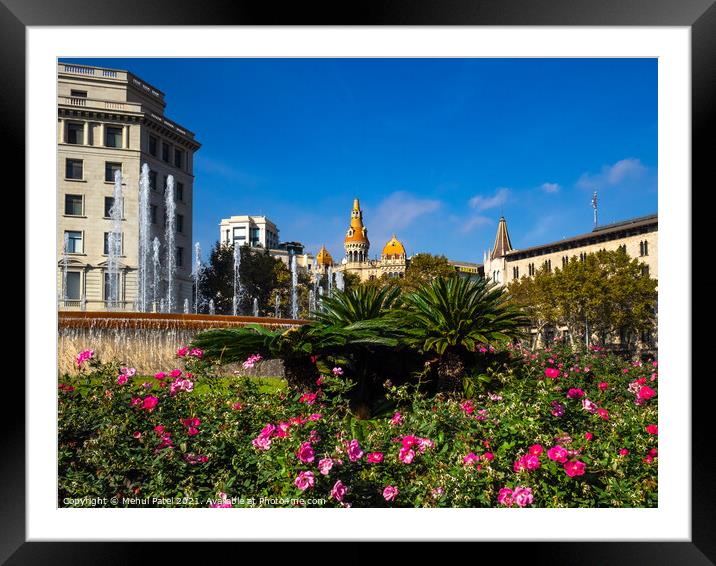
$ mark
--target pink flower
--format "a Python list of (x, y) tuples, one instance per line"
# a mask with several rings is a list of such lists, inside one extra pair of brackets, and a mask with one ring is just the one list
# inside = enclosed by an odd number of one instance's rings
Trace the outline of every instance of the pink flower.
[(316, 443), (320, 441), (320, 435), (319, 435), (317, 430), (311, 430), (309, 436), (309, 441), (312, 443)]
[(146, 411), (151, 411), (155, 408), (159, 401), (160, 400), (156, 397), (152, 396), (148, 396), (143, 399), (142, 408), (148, 410)]
[(397, 496), (399, 492), (398, 488), (394, 486), (389, 485), (384, 488), (383, 492), (383, 496), (386, 501), (394, 501)]
[(538, 456), (543, 452), (543, 447), (539, 444), (533, 444), (529, 449), (530, 454), (532, 454)]
[(498, 503), (507, 507), (511, 507), (513, 503), (512, 497), (513, 493), (512, 489), (505, 487), (500, 489), (498, 497)]
[(290, 423), (286, 422), (280, 422), (277, 427), (278, 432), (277, 432), (276, 436), (280, 438), (284, 438), (288, 436), (289, 435)]
[(548, 450), (547, 454), (550, 459), (557, 462), (562, 463), (566, 462), (568, 454), (566, 449), (565, 449), (559, 445), (556, 445)]
[(162, 380), (167, 377), (165, 376), (168, 375), (164, 372), (157, 372), (154, 376), (156, 379), (161, 381)]
[(418, 440), (417, 444), (419, 448), (419, 453), (423, 453), (429, 448), (433, 449), (435, 445), (433, 441), (427, 438), (419, 438), (416, 440)]
[(336, 376), (340, 376), (344, 373), (342, 368), (340, 367), (334, 367), (332, 370), (333, 375)]
[(585, 398), (583, 399), (582, 400), (582, 405), (584, 409), (593, 414), (597, 412), (598, 410), (598, 405), (586, 398)]
[(481, 457), (489, 462), (491, 462), (494, 458), (494, 457), (493, 453), (489, 452), (485, 452)]
[(232, 404), (232, 409), (237, 411), (242, 409), (242, 404), (238, 401)]
[(203, 351), (199, 348), (192, 348), (189, 355), (200, 359), (203, 357)]
[(533, 496), (531, 488), (519, 486), (515, 488), (515, 489), (512, 495), (512, 501), (517, 505), (522, 508), (533, 503)]
[(320, 419), (321, 418), (321, 414), (315, 413), (310, 415), (307, 418), (308, 421), (316, 421)]
[(629, 450), (625, 448), (623, 448), (619, 450), (619, 455), (622, 456), (626, 456), (629, 454)]
[(309, 463), (314, 461), (315, 454), (310, 442), (305, 442), (300, 445), (297, 454), (297, 456), (300, 461), (304, 463)]
[(363, 456), (363, 452), (360, 447), (358, 439), (352, 439), (348, 445), (347, 451), (350, 461), (354, 462), (358, 460)]
[(380, 463), (383, 461), (384, 457), (383, 453), (379, 452), (372, 452), (367, 454), (367, 462), (370, 463)]
[(464, 413), (468, 415), (473, 413), (475, 409), (475, 408), (471, 400), (466, 400), (468, 401), (463, 402), (460, 406)]
[(651, 424), (647, 425), (646, 430), (649, 434), (656, 435), (658, 434), (658, 426), (655, 424)]
[(576, 388), (570, 388), (567, 393), (567, 398), (578, 399), (584, 397), (585, 393), (582, 389)]
[(334, 463), (331, 458), (324, 458), (319, 461), (318, 466), (319, 470), (322, 475), (328, 475)]
[(405, 448), (410, 448), (415, 445), (418, 444), (418, 439), (416, 436), (412, 435), (407, 435), (402, 438), (402, 446)]
[(140, 431), (136, 431), (133, 433), (133, 437), (136, 439), (140, 439), (142, 435)]
[(127, 383), (128, 379), (127, 375), (125, 374), (120, 374), (117, 378), (117, 384), (119, 385), (123, 385)]
[(554, 368), (546, 368), (544, 374), (545, 372), (545, 376), (549, 378), (554, 379), (558, 378), (560, 376), (560, 372), (558, 369)]
[(122, 371), (120, 372), (128, 377), (131, 377), (135, 375), (137, 370), (133, 367), (122, 367), (120, 371)]
[(189, 347), (182, 347), (178, 349), (176, 353), (178, 357), (184, 357), (188, 354), (189, 350)]
[(552, 415), (556, 417), (560, 417), (564, 415), (565, 410), (563, 405), (556, 401), (552, 401), (550, 404), (551, 408), (550, 411)]
[(471, 452), (470, 451), (463, 459), (463, 464), (466, 466), (470, 466), (474, 465), (479, 461), (479, 457), (475, 454)]
[(638, 398), (644, 400), (648, 400), (654, 397), (656, 393), (653, 389), (648, 386), (644, 385), (639, 389), (638, 394)]
[(601, 391), (605, 391), (608, 389), (609, 385), (607, 382), (603, 381), (601, 382), (599, 382), (598, 387)]
[(81, 367), (83, 363), (94, 357), (94, 350), (88, 349), (81, 352), (77, 354), (76, 359), (76, 363), (78, 367)]
[(348, 490), (346, 486), (339, 479), (334, 485), (332, 489), (330, 494), (332, 498), (336, 499), (338, 501), (342, 501)]
[(403, 422), (402, 415), (398, 412), (396, 412), (390, 420), (391, 425), (401, 425)]
[(254, 367), (254, 365), (262, 360), (262, 356), (259, 354), (255, 354), (248, 357), (246, 361), (245, 360), (242, 364), (244, 369), (249, 369)]
[(539, 468), (540, 464), (539, 457), (533, 454), (528, 455), (524, 456), (525, 465), (528, 470), (534, 470)]
[(294, 483), (299, 490), (303, 491), (314, 486), (315, 482), (314, 474), (309, 471), (302, 471), (295, 480)]
[(210, 504), (210, 508), (231, 508), (232, 504), (230, 500), (227, 499), (227, 494), (223, 492), (219, 492), (217, 495), (218, 499), (216, 502)]
[(415, 452), (411, 448), (403, 447), (399, 453), (399, 459), (405, 464), (410, 464), (413, 460), (415, 456)]
[(158, 425), (154, 427), (154, 431), (159, 435), (163, 434), (165, 430), (165, 427), (162, 425)]
[(599, 408), (597, 412), (600, 417), (604, 420), (609, 420), (609, 414), (607, 410), (602, 408)]
[(573, 461), (564, 462), (563, 466), (565, 471), (568, 476), (572, 477), (584, 475), (586, 466), (585, 463), (578, 460)]
[(181, 376), (182, 375), (182, 371), (178, 369), (175, 369), (170, 372), (170, 376), (173, 378), (176, 378)]
[(299, 402), (301, 403), (305, 403), (310, 405), (315, 403), (315, 402), (317, 395), (316, 393), (305, 393), (299, 398)]
[(585, 438), (587, 441), (591, 441), (593, 438), (593, 434), (590, 432), (586, 432), (585, 434)]

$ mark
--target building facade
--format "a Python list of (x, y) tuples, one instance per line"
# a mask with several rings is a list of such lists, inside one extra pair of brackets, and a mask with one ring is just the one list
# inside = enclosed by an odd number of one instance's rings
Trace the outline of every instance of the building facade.
[[(194, 184), (193, 156), (200, 146), (193, 133), (163, 115), (166, 104), (163, 92), (128, 71), (81, 65), (58, 63), (57, 196), (58, 201), (57, 238), (59, 309), (105, 310), (108, 306), (108, 234), (113, 230), (110, 213), (114, 200), (113, 196), (115, 171), (121, 172), (123, 201), (121, 256), (119, 260), (119, 303), (113, 309), (136, 310), (139, 243), (139, 181), (141, 166), (145, 163), (150, 167), (150, 239), (159, 238), (161, 266), (166, 265), (166, 253), (172, 253), (176, 259), (175, 286), (175, 306), (192, 297), (192, 209)], [(165, 243), (165, 189), (169, 175), (175, 178), (175, 250), (167, 250)]]
[(248, 245), (253, 248), (275, 249), (279, 247), (279, 230), (275, 224), (265, 216), (239, 215), (220, 220), (220, 228), (219, 241), (228, 244)]
[(596, 227), (590, 232), (561, 240), (524, 249), (513, 249), (508, 232), (505, 217), (500, 219), (494, 244), (492, 250), (484, 255), (484, 275), (495, 283), (505, 285), (524, 276), (533, 277), (542, 266), (549, 272), (557, 268), (561, 268), (571, 261), (584, 259), (588, 254), (603, 250), (611, 251), (622, 247), (631, 258), (637, 258), (643, 265), (643, 273), (658, 280), (658, 215), (654, 214)]
[(363, 222), (363, 215), (358, 198), (355, 198), (351, 212), (350, 223), (344, 241), (344, 249), (345, 255), (340, 264), (334, 267), (335, 272), (353, 273), (359, 276), (361, 281), (373, 280), (385, 276), (395, 278), (403, 277), (409, 262), (404, 246), (394, 235), (385, 245), (379, 259), (369, 259), (370, 242), (368, 238), (368, 231)]

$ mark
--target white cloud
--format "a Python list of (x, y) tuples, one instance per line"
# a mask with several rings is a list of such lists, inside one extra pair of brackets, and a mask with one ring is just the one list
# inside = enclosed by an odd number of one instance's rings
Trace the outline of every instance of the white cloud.
[(418, 198), (405, 191), (396, 191), (389, 195), (379, 204), (374, 218), (366, 223), (375, 226), (375, 232), (393, 232), (407, 228), (415, 221), (425, 215), (437, 211), (444, 204), (439, 200)]
[(560, 189), (561, 188), (559, 184), (546, 182), (541, 185), (541, 189), (545, 192), (550, 194), (557, 193)]
[(505, 203), (508, 197), (510, 192), (508, 188), (498, 188), (494, 195), (487, 197), (480, 195), (476, 195), (469, 200), (470, 207), (475, 209), (481, 211), (497, 207)]
[(599, 173), (595, 174), (587, 173), (583, 173), (577, 181), (577, 186), (583, 188), (594, 190), (604, 187), (619, 185), (625, 181), (637, 179), (641, 178), (648, 169), (637, 158), (627, 158), (617, 162), (612, 165), (604, 165)]
[(477, 214), (461, 222), (460, 228), (460, 232), (466, 234), (472, 231), (477, 228), (489, 225), (493, 223), (493, 221), (491, 218), (478, 214)]

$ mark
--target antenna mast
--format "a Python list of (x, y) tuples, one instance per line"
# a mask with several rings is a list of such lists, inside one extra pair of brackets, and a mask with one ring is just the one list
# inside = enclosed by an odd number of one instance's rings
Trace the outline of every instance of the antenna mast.
[(597, 199), (597, 193), (596, 190), (593, 194), (592, 202), (592, 206), (594, 211), (594, 229), (596, 229), (598, 224), (598, 214), (597, 210), (598, 206)]

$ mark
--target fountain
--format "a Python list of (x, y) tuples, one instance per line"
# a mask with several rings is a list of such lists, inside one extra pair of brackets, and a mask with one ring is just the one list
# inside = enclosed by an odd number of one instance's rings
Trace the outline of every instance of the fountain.
[(165, 191), (166, 222), (165, 231), (166, 263), (167, 289), (165, 309), (170, 313), (174, 311), (174, 281), (176, 266), (175, 231), (176, 209), (176, 205), (174, 197), (174, 178), (169, 174)]
[(259, 309), (258, 300), (259, 299), (255, 298), (253, 300), (253, 315), (254, 317), (258, 317), (259, 315)]
[(153, 240), (153, 288), (152, 309), (155, 313), (159, 305), (157, 303), (157, 296), (159, 288), (159, 280), (161, 267), (160, 264), (160, 242), (157, 236)]
[(69, 235), (66, 231), (64, 234), (62, 266), (62, 305), (66, 308), (68, 299), (67, 288), (68, 259)]
[(327, 293), (329, 297), (332, 295), (333, 283), (333, 270), (332, 266), (329, 266), (327, 272)]
[(317, 308), (319, 311), (322, 307), (322, 300), (324, 293), (323, 287), (320, 287), (319, 285), (318, 289), (319, 293)]
[(315, 312), (316, 308), (315, 294), (313, 289), (309, 289), (309, 313), (312, 314)]
[(277, 291), (275, 298), (275, 316), (276, 318), (280, 318), (280, 296), (278, 292)]
[(107, 305), (108, 309), (113, 310), (119, 306), (119, 296), (120, 292), (119, 283), (119, 259), (121, 255), (122, 241), (122, 215), (123, 209), (122, 186), (122, 178), (120, 170), (115, 170), (114, 180), (113, 203), (109, 211), (109, 215), (112, 222), (112, 230), (108, 233), (107, 240), (107, 272), (108, 280)]
[(294, 320), (298, 318), (298, 304), (297, 287), (298, 281), (297, 262), (296, 255), (292, 253), (291, 260), (291, 272), (292, 276), (291, 285), (291, 299), (292, 303), (291, 308), (291, 315)]
[(160, 300), (160, 311), (161, 313), (165, 313), (165, 300), (166, 299), (162, 298)]
[(341, 271), (340, 271), (335, 274), (336, 283), (336, 287), (339, 291), (343, 292), (345, 288), (344, 275), (345, 274)]
[(184, 314), (189, 314), (189, 302), (188, 298), (185, 298), (184, 301), (183, 306), (183, 310)]
[(143, 163), (141, 170), (139, 185), (139, 247), (138, 270), (138, 294), (139, 310), (142, 312), (148, 312), (149, 292), (149, 271), (148, 267), (150, 239), (149, 170), (148, 163)]
[(195, 246), (195, 260), (194, 264), (195, 268), (194, 273), (195, 297), (195, 314), (198, 314), (199, 301), (200, 297), (199, 281), (199, 277), (201, 264), (200, 247), (200, 243), (196, 241)]
[(211, 315), (215, 315), (215, 306), (214, 301), (215, 300), (211, 299), (209, 301), (209, 314)]
[(233, 315), (237, 317), (239, 308), (241, 296), (240, 267), (241, 258), (240, 247), (235, 241), (233, 251), (234, 264), (233, 281), (233, 287), (234, 291), (233, 300)]

